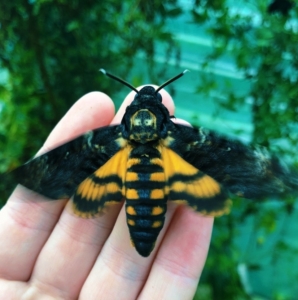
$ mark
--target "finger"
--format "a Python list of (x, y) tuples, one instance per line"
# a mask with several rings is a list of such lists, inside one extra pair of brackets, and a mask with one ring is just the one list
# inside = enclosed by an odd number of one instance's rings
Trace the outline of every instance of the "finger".
[[(32, 192), (21, 186), (18, 186), (6, 204), (0, 212), (0, 238), (1, 242), (0, 253), (0, 277), (16, 280), (28, 280), (37, 256), (57, 221), (65, 204), (65, 201), (43, 201), (43, 197)], [(113, 116), (114, 112), (113, 104), (109, 98), (101, 93), (91, 93), (83, 97), (77, 102), (73, 106), (59, 123), (50, 135), (42, 149), (47, 149), (52, 148), (66, 139), (70, 139), (77, 136), (86, 130), (101, 126), (106, 125), (110, 122)]]
[(45, 152), (54, 147), (60, 144), (70, 140), (86, 132), (86, 131), (109, 125), (115, 114), (115, 110), (113, 102), (106, 94), (99, 92), (91, 92), (80, 98), (69, 110), (52, 131), (41, 149)]
[[(156, 253), (158, 247), (157, 245), (149, 257), (141, 257), (132, 246), (130, 242), (130, 237), (126, 221), (126, 216), (124, 206), (120, 213), (116, 223), (94, 266), (83, 287), (80, 296), (83, 299), (101, 299), (104, 295), (106, 299), (136, 299), (141, 289), (145, 282)], [(176, 207), (172, 205), (167, 212), (164, 228), (166, 228)], [(163, 235), (163, 229), (159, 236), (156, 244), (158, 245)]]
[[(99, 253), (110, 233), (113, 227), (116, 218), (117, 218), (121, 204), (115, 205), (115, 208), (111, 208), (106, 214), (98, 218), (90, 219), (84, 219), (74, 215), (72, 211), (72, 203), (69, 201), (58, 222), (43, 248), (36, 262), (30, 281), (30, 285), (37, 291), (34, 295), (37, 300), (44, 293), (49, 293), (55, 296), (55, 298), (72, 299), (77, 299), (80, 291)], [(55, 262), (50, 265), (49, 262)]]
[(176, 211), (174, 216), (163, 240), (145, 285), (138, 299), (169, 299), (173, 300), (188, 299), (193, 299), (206, 259), (209, 247), (213, 223), (213, 218), (202, 216), (194, 212), (187, 207), (180, 207)]
[(176, 118), (172, 119), (172, 120), (174, 123), (183, 125), (191, 127), (192, 125), (188, 122), (182, 119)]

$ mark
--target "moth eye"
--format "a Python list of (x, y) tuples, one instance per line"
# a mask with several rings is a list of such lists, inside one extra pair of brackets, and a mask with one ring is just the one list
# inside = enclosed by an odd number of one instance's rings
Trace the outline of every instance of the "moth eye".
[(161, 103), (162, 101), (162, 97), (160, 93), (157, 93), (157, 98)]

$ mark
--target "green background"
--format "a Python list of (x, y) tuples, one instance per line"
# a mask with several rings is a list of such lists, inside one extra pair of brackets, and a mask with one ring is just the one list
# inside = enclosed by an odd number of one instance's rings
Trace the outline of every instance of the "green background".
[[(160, 84), (185, 69), (192, 71), (166, 88), (172, 93), (177, 107), (175, 116), (183, 118), (194, 124), (213, 129), (246, 142), (257, 143), (268, 147), (290, 164), (297, 165), (298, 119), (298, 33), (297, 8), (294, 4), (288, 13), (268, 12), (269, 1), (177, 1), (173, 0), (135, 1), (91, 1), (41, 0), (33, 1), (14, 0), (0, 3), (0, 172), (5, 172), (14, 168), (30, 158), (36, 153), (51, 130), (72, 104), (84, 94), (94, 90), (104, 91), (112, 97), (117, 108), (129, 90), (99, 73), (98, 69), (102, 67), (130, 82), (135, 86), (148, 83)], [(297, 299), (298, 263), (298, 212), (294, 197), (277, 201), (270, 199), (262, 204), (235, 199), (233, 212), (229, 215), (216, 220), (210, 252), (195, 299), (274, 299), (278, 300)], [(0, 182), (0, 192), (2, 205), (9, 194), (4, 182)]]

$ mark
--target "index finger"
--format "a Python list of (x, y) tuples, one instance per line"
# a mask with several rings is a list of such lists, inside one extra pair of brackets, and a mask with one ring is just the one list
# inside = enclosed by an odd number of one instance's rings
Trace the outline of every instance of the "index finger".
[(115, 112), (113, 101), (105, 94), (101, 92), (90, 92), (79, 99), (69, 110), (56, 126), (50, 134), (42, 147), (41, 151), (45, 152), (54, 147), (66, 141), (68, 141), (90, 130), (100, 127), (109, 125), (114, 116)]

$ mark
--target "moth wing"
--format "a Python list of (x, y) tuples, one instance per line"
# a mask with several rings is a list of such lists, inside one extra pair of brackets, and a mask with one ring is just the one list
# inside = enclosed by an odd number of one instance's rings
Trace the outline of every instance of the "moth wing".
[(162, 151), (162, 157), (164, 165), (164, 170), (167, 181), (169, 191), (169, 199), (178, 203), (184, 203), (189, 205), (190, 207), (204, 215), (219, 216), (229, 212), (231, 203), (225, 191), (218, 182), (211, 177), (205, 174), (190, 164), (169, 148), (164, 147)]
[(261, 199), (270, 196), (275, 196), (298, 191), (298, 172), (289, 168), (274, 156), (270, 155), (268, 151), (263, 147), (253, 147), (220, 135), (212, 131), (206, 130), (202, 128), (197, 129), (178, 124), (174, 124), (166, 144), (177, 153), (185, 160), (196, 168), (202, 171), (213, 178), (228, 190), (233, 193), (239, 196), (251, 199)]
[(120, 126), (113, 126), (109, 127), (105, 127), (90, 131), (72, 140), (67, 142), (48, 152), (33, 159), (9, 173), (5, 174), (6, 180), (10, 186), (14, 186), (18, 183), (40, 194), (52, 199), (69, 198), (73, 195), (77, 186), (87, 177), (92, 174), (95, 170), (99, 168), (109, 159), (122, 148), (125, 141), (121, 136), (121, 130)]
[(124, 182), (129, 151), (126, 147), (119, 151), (101, 167), (83, 181), (77, 188), (73, 198), (73, 212), (81, 217), (88, 218), (93, 217), (104, 212), (106, 207), (109, 205), (117, 203), (121, 201), (125, 195), (124, 190)]

